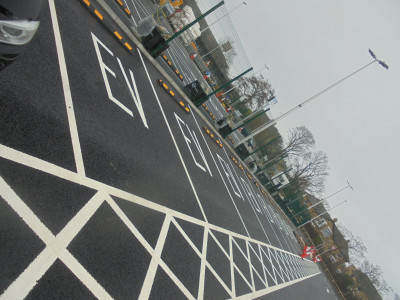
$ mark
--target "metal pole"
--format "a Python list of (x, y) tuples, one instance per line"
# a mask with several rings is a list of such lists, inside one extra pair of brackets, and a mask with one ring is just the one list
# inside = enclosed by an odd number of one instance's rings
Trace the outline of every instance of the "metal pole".
[(240, 125), (237, 126), (242, 126), (246, 120), (247, 120), (253, 116), (260, 113), (262, 114), (263, 113), (267, 111), (263, 109), (264, 110), (261, 110), (257, 111), (257, 110), (253, 112), (249, 115), (244, 118), (245, 119), (239, 120)]
[[(245, 79), (244, 80), (242, 83), (245, 81), (246, 81), (252, 77), (259, 73), (265, 68), (269, 70), (268, 66), (265, 65), (265, 66), (254, 73), (249, 77)], [(238, 87), (236, 86), (233, 87), (227, 91), (223, 93), (224, 95), (228, 93), (232, 90)], [(239, 86), (242, 84), (237, 85)]]
[(302, 195), (293, 200), (286, 204), (286, 206), (291, 205), (289, 204), (293, 203), (299, 199), (305, 196), (306, 196), (306, 194), (302, 194)]
[(226, 135), (223, 135), (223, 138), (227, 137), (229, 135), (233, 132), (239, 129), (255, 119), (259, 117), (265, 113), (265, 112), (269, 110), (268, 108), (268, 110), (259, 112), (258, 113), (256, 116), (254, 116), (246, 121), (244, 122), (240, 125), (230, 130), (232, 131)]
[(243, 158), (241, 159), (244, 159), (257, 152), (261, 150), (273, 142), (280, 138), (281, 138), (281, 136), (277, 136), (279, 137), (276, 137), (270, 141), (261, 146), (257, 148), (252, 152), (247, 155)]
[(301, 103), (280, 116), (274, 120), (271, 121), (266, 124), (258, 129), (248, 136), (238, 142), (237, 145), (238, 146), (250, 139), (262, 131), (274, 125), (279, 121), (286, 117), (290, 114), (301, 108), (305, 105), (309, 103), (329, 90), (335, 87), (347, 79), (351, 77), (369, 66), (374, 63), (379, 61), (374, 59), (374, 60), (368, 63), (350, 74), (346, 76), (340, 80), (326, 88), (320, 92), (309, 98)]
[(322, 199), (313, 205), (312, 205), (304, 210), (292, 216), (294, 217), (299, 214), (300, 214), (305, 211), (313, 207), (314, 207), (322, 202), (344, 190), (347, 188), (351, 188), (353, 191), (353, 187), (351, 187), (351, 186), (347, 180), (347, 184), (349, 184), (343, 188), (340, 189), (327, 197)]
[(331, 197), (344, 190), (347, 188), (351, 188), (353, 191), (354, 189), (350, 184), (348, 180), (347, 182), (347, 186), (344, 187), (337, 191), (325, 198), (323, 199), (325, 200)]
[(299, 228), (311, 222), (317, 218), (327, 213), (338, 206), (348, 201), (346, 200), (329, 209), (325, 212), (320, 214), (321, 215), (319, 215), (304, 223), (296, 227)]
[(262, 171), (271, 167), (281, 161), (286, 157), (288, 156), (287, 154), (281, 157), (277, 160), (272, 163), (269, 163), (266, 165), (255, 174), (258, 175)]
[[(331, 248), (323, 252), (318, 254), (318, 255), (322, 255), (330, 251), (335, 250), (336, 249), (331, 249)], [(317, 249), (317, 251), (318, 251), (318, 250)]]
[(317, 250), (320, 249), (325, 245), (331, 243), (331, 241), (327, 241), (325, 242), (324, 242), (318, 245), (318, 247), (317, 245), (315, 249)]
[(233, 79), (229, 81), (216, 90), (209, 94), (204, 98), (196, 102), (195, 105), (198, 107), (203, 103), (208, 100), (209, 97), (217, 93), (222, 89), (224, 88), (244, 75), (254, 69), (252, 67), (250, 68), (244, 72), (240, 74)]
[(324, 199), (323, 199), (319, 201), (303, 210), (293, 215), (293, 217), (294, 217), (314, 207), (324, 201), (326, 200)]
[(215, 21), (214, 22), (210, 24), (205, 28), (200, 31), (202, 33), (206, 30), (210, 28), (213, 24), (217, 23), (218, 21), (231, 13), (237, 9), (244, 4), (245, 5), (247, 5), (246, 2), (244, 2), (238, 5), (234, 8), (223, 15)]
[(207, 53), (203, 55), (202, 56), (201, 54), (202, 58), (210, 54), (214, 51), (221, 47), (221, 45), (219, 45)]
[(162, 48), (162, 47), (170, 42), (179, 36), (191, 27), (202, 19), (204, 18), (211, 13), (224, 4), (224, 1), (221, 1), (215, 6), (189, 24), (182, 28), (183, 29), (177, 32), (168, 39), (165, 41), (154, 50), (153, 50), (151, 54), (153, 55), (154, 54)]
[(278, 177), (286, 174), (294, 168), (290, 168), (288, 169), (284, 172), (282, 172), (282, 173), (275, 176), (271, 178), (271, 181), (275, 179), (275, 178), (279, 178)]

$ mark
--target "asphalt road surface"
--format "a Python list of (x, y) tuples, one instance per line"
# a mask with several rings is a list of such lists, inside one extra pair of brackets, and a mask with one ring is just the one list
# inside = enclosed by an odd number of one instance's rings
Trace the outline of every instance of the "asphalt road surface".
[(48, 1), (38, 33), (27, 53), (0, 74), (0, 299), (84, 299), (89, 298), (112, 299), (225, 299), (229, 298), (308, 299), (311, 293), (315, 299), (336, 299), (328, 283), (316, 264), (299, 258), (300, 247), (290, 227), (248, 176), (230, 158), (231, 153), (220, 147), (203, 132), (203, 120), (193, 113), (187, 114), (158, 84), (159, 79), (167, 81), (135, 46), (131, 55), (79, 0), (67, 1)]

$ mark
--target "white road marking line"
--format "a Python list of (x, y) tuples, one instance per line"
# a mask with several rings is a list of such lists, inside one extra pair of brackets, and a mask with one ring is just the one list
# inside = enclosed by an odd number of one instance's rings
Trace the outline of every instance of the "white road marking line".
[(110, 195), (118, 197), (125, 200), (163, 213), (204, 227), (207, 226), (211, 229), (235, 237), (259, 244), (266, 247), (280, 251), (284, 251), (293, 256), (298, 256), (285, 250), (252, 238), (206, 222), (150, 201), (130, 193), (86, 177), (82, 177), (76, 173), (40, 159), (0, 144), (0, 153), (3, 158), (19, 163), (26, 166), (69, 181), (81, 185), (97, 190), (101, 190)]
[(108, 195), (107, 195), (106, 199), (105, 199), (117, 215), (121, 220), (123, 222), (139, 241), (143, 246), (149, 253), (150, 255), (154, 255), (154, 250), (151, 246), (139, 231), (129, 219), (121, 209), (112, 198)]
[[(4, 180), (0, 176), (0, 190), (4, 199), (21, 218), (47, 246), (4, 292), (0, 297), (0, 299), (20, 299), (25, 298), (40, 279), (59, 257), (69, 269), (68, 262), (71, 258), (65, 260), (68, 256), (67, 246), (83, 227), (104, 201), (103, 195), (99, 192), (91, 199), (84, 206), (67, 224), (56, 237), (51, 232), (30, 209), (18, 196)], [(96, 296), (98, 295), (106, 299), (112, 299), (103, 288), (98, 284), (93, 284), (97, 281), (92, 278), (90, 274), (79, 271), (76, 275), (84, 284), (88, 283), (87, 288)], [(84, 269), (81, 266), (80, 270)], [(76, 265), (72, 268), (76, 268)]]
[(205, 281), (206, 261), (207, 254), (208, 238), (208, 231), (209, 231), (207, 227), (204, 227), (203, 242), (202, 247), (201, 262), (200, 273), (198, 291), (198, 295), (197, 299), (199, 300), (203, 300), (204, 296)]
[[(242, 272), (237, 265), (233, 262), (233, 265), (236, 270), (240, 276), (241, 276), (243, 280), (248, 286), (252, 291), (253, 289), (252, 284), (251, 284)], [(249, 264), (248, 258), (247, 260), (246, 255), (244, 255), (240, 248), (234, 239), (232, 238), (233, 241), (239, 249), (243, 256)], [(232, 250), (232, 254), (233, 256), (233, 252)]]
[(247, 261), (248, 259), (249, 265), (249, 269), (251, 277), (251, 280), (252, 290), (255, 291), (255, 287), (253, 271), (253, 266), (251, 260), (251, 258), (249, 250), (249, 244), (246, 240), (247, 259), (248, 257)]
[[(253, 272), (258, 276), (261, 281), (265, 286), (265, 287), (269, 287), (268, 286), (264, 279), (258, 272), (254, 265), (250, 262), (252, 261), (250, 258), (250, 251), (254, 252), (253, 253), (261, 264), (262, 264), (262, 268), (264, 266), (263, 263), (249, 242), (247, 242), (247, 243), (249, 247), (248, 254), (249, 252), (250, 265), (252, 272)], [(265, 272), (264, 269), (263, 271)], [(254, 287), (255, 289), (255, 286)]]
[[(230, 163), (231, 167), (237, 178), (244, 192), (242, 193), (242, 197), (244, 198), (243, 194), (245, 194), (249, 204), (259, 223), (263, 232), (267, 239), (268, 243), (270, 243), (270, 240), (259, 218), (253, 206), (251, 198), (251, 195), (247, 194), (246, 191), (246, 190), (241, 179), (243, 179), (237, 173), (232, 162), (227, 153), (225, 150), (226, 149), (223, 149), (226, 156), (226, 157)], [(248, 180), (249, 185), (251, 186), (250, 182)], [(256, 199), (253, 200), (256, 201)]]
[(61, 37), (58, 22), (56, 10), (54, 0), (49, 0), (50, 11), (54, 34), (58, 58), (60, 70), (63, 89), (65, 101), (68, 120), (73, 150), (76, 165), (77, 173), (85, 177), (85, 172), (79, 138), (75, 115), (72, 99), (67, 70)]
[(234, 299), (236, 296), (236, 292), (234, 276), (234, 270), (233, 255), (232, 240), (232, 236), (229, 236), (229, 257), (230, 263), (231, 281), (231, 285), (232, 295)]
[[(67, 252), (63, 252), (58, 256), (78, 277), (96, 296), (103, 295), (103, 296), (99, 298), (104, 298), (108, 295), (104, 290), (89, 273), (81, 267), (77, 261), (77, 264), (73, 266), (68, 265), (68, 261), (74, 260), (74, 258)], [(69, 227), (64, 229), (62, 233), (60, 231), (60, 237), (58, 238), (65, 240), (64, 243), (70, 243), (67, 241), (72, 239), (79, 231), (83, 226), (82, 222), (86, 222), (77, 216), (73, 218), (81, 219), (81, 223), (76, 223), (71, 220), (68, 224)], [(188, 298), (194, 298), (187, 290), (179, 280), (172, 272), (166, 264), (159, 258), (159, 264)], [(114, 211), (118, 212), (120, 210), (115, 208), (112, 204), (114, 201), (107, 195), (105, 195), (98, 199), (98, 205), (92, 207), (93, 212), (90, 214), (93, 215), (97, 208), (103, 201), (103, 200), (107, 200), (111, 204)], [(209, 263), (205, 260), (205, 264), (214, 275), (221, 284), (227, 291), (231, 295), (233, 295), (229, 289), (222, 280)], [(233, 262), (233, 253), (228, 257), (231, 262), (231, 267), (241, 273), (237, 266)], [(152, 251), (152, 249), (143, 238), (142, 243), (148, 251)], [(290, 256), (292, 255), (288, 252), (277, 249), (279, 251), (285, 253)], [(121, 210), (117, 215), (126, 223), (127, 219), (124, 221), (121, 217)], [(248, 241), (252, 240), (243, 236), (239, 237)], [(204, 254), (197, 251), (196, 252), (199, 256), (203, 257)], [(232, 235), (227, 232), (231, 241), (232, 244)], [(130, 228), (133, 233), (138, 236), (136, 231)], [(195, 249), (194, 243), (190, 243), (191, 247)], [(43, 257), (49, 256), (45, 251)], [(204, 227), (208, 225), (204, 222), (202, 222)], [(39, 273), (37, 281), (44, 273), (40, 275)], [(84, 215), (83, 210), (78, 214)], [(38, 267), (42, 261), (38, 259), (39, 265), (38, 263)], [(49, 261), (49, 267), (52, 263), (52, 260)], [(260, 242), (254, 241), (256, 243), (260, 246)], [(132, 225), (126, 224), (130, 227), (135, 227)], [(187, 234), (185, 238), (190, 240)], [(216, 241), (223, 250), (217, 239)], [(40, 230), (45, 232), (46, 228)], [(239, 274), (244, 278), (243, 274)], [(227, 254), (224, 250), (224, 254), (227, 255)], [(77, 176), (74, 172), (73, 175)], [(215, 236), (212, 237), (216, 240)], [(95, 194), (99, 196), (99, 193)], [(84, 207), (90, 207), (89, 205)], [(251, 285), (248, 283), (249, 287)], [(296, 256), (292, 256), (293, 258)], [(78, 269), (75, 271), (73, 270)], [(37, 221), (40, 222), (40, 220)], [(232, 245), (229, 246), (232, 247)]]
[(261, 297), (281, 289), (292, 285), (297, 283), (308, 279), (320, 274), (321, 273), (314, 273), (316, 274), (309, 275), (300, 279), (295, 280), (278, 285), (272, 286), (262, 290), (257, 291), (252, 293), (246, 294), (236, 298), (238, 300), (245, 300), (250, 298), (254, 298)]
[(268, 256), (262, 247), (260, 247), (262, 253), (264, 254), (265, 258), (267, 258), (270, 265), (272, 269), (272, 273), (273, 273), (272, 275), (266, 266), (265, 265), (265, 270), (270, 277), (274, 282), (276, 284), (278, 284), (276, 277), (274, 264), (273, 263), (271, 259), (270, 253), (269, 253), (269, 249), (267, 248), (269, 255)]
[(160, 266), (170, 278), (177, 286), (187, 298), (191, 300), (195, 300), (194, 296), (192, 295), (191, 294), (183, 284), (170, 269), (165, 263), (165, 262), (161, 260), (159, 263)]
[(113, 299), (95, 279), (91, 275), (71, 254), (66, 248), (60, 255), (59, 258), (71, 271), (93, 294), (93, 295), (99, 299), (109, 299), (109, 300)]
[[(275, 264), (272, 264), (273, 268), (273, 269), (278, 276), (280, 277), (283, 282), (286, 282), (284, 276), (283, 271), (276, 253), (268, 248), (268, 252), (270, 253), (271, 260), (271, 264), (274, 258)], [(279, 271), (278, 269), (279, 267)]]
[(249, 238), (250, 236), (250, 235), (246, 227), (242, 217), (231, 194), (228, 188), (228, 186), (224, 179), (216, 161), (206, 140), (202, 130), (201, 129), (193, 113), (192, 115), (194, 120), (200, 132), (204, 142), (210, 154), (220, 176), (224, 184), (234, 206), (238, 214), (242, 224)]
[(268, 288), (268, 284), (266, 272), (265, 273), (266, 269), (263, 259), (263, 256), (261, 252), (261, 245), (258, 244), (258, 248), (260, 257), (260, 260), (262, 264), (263, 273), (264, 277), (264, 281), (267, 288)]
[[(140, 20), (141, 19), (143, 18), (141, 17), (137, 8), (134, 2), (135, 1), (131, 1), (131, 2), (135, 9), (135, 11), (137, 14)], [(128, 6), (126, 2), (125, 1), (125, 0), (124, 1), (129, 10), (131, 11)], [(136, 27), (136, 23), (134, 20), (135, 25)], [(133, 20), (133, 17), (132, 18)]]
[(141, 54), (140, 50), (138, 48), (138, 52), (145, 70), (147, 76), (150, 84), (152, 88), (153, 92), (158, 104), (164, 119), (173, 142), (177, 151), (179, 157), (181, 161), (186, 174), (196, 199), (205, 221), (208, 222), (204, 211), (196, 190), (190, 176), (182, 156), (179, 149), (173, 133), (170, 126), (167, 118), (165, 114), (153, 84), (145, 63)]
[(140, 300), (148, 299), (152, 288), (156, 273), (158, 267), (160, 262), (162, 250), (163, 250), (166, 239), (171, 221), (171, 217), (168, 215), (166, 215), (164, 220), (154, 252), (148, 269), (146, 275), (139, 297)]
[[(283, 248), (282, 243), (281, 243), (279, 238), (275, 230), (273, 225), (271, 224), (270, 224), (273, 231), (278, 241), (280, 246), (282, 247), (280, 248)], [(272, 209), (274, 208), (270, 207), (271, 210), (274, 210)], [(269, 206), (269, 204), (267, 203), (265, 204)], [(271, 212), (272, 216), (273, 216), (273, 215)], [(276, 223), (274, 222), (273, 222), (274, 224)]]

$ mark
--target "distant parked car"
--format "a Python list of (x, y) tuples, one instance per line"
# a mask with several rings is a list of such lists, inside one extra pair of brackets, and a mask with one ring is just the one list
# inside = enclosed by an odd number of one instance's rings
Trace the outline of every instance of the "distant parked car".
[(15, 60), (26, 50), (27, 46), (34, 36), (39, 26), (39, 19), (44, 0), (0, 0), (0, 70), (4, 69), (9, 64)]

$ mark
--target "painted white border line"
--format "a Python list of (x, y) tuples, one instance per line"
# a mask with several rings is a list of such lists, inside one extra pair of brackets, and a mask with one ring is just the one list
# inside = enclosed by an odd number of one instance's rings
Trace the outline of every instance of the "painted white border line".
[(168, 122), (167, 118), (161, 105), (160, 101), (156, 92), (150, 76), (148, 72), (147, 68), (142, 56), (141, 52), (138, 48), (137, 50), (138, 52), (143, 65), (150, 84), (152, 88), (153, 92), (158, 104), (161, 111), (169, 132), (170, 132), (171, 137), (183, 166), (184, 169), (197, 201), (200, 209), (202, 213), (204, 219), (208, 224), (207, 218), (204, 211), (196, 190), (192, 181), (189, 173), (187, 169), (184, 161), (182, 156), (175, 139), (174, 135)]
[[(222, 174), (211, 150), (199, 125), (193, 113), (192, 114), (193, 118), (203, 139), (204, 143), (205, 143), (208, 150), (213, 161), (220, 176), (223, 183), (224, 183), (225, 187), (238, 215), (243, 226), (248, 236), (249, 238), (250, 236), (250, 235), (245, 224), (237, 206), (231, 194), (231, 192), (228, 187), (228, 184), (226, 183), (224, 178)], [(189, 104), (191, 107), (192, 109), (192, 105)]]
[(76, 173), (22, 152), (0, 144), (0, 156), (6, 159), (46, 173), (68, 181), (94, 189), (103, 191), (108, 194), (125, 200), (172, 216), (204, 227), (224, 233), (228, 235), (262, 245), (263, 246), (280, 251), (285, 252), (292, 256), (299, 257), (298, 255), (285, 250), (252, 238), (229, 230), (209, 223), (166, 207), (130, 193), (86, 177), (83, 177)]
[(77, 173), (85, 177), (85, 172), (77, 127), (73, 104), (69, 82), (66, 64), (60, 32), (58, 22), (56, 10), (54, 0), (49, 0), (49, 5), (54, 34), (59, 64), (64, 95), (69, 126), (71, 137), (74, 156), (76, 165)]
[(0, 297), (0, 299), (24, 299), (52, 265), (58, 257), (92, 293), (97, 297), (103, 299), (113, 299), (103, 288), (83, 267), (70, 253), (67, 249), (68, 245), (84, 226), (97, 210), (104, 201), (104, 194), (100, 191), (95, 194), (85, 205), (67, 224), (55, 237), (51, 232), (18, 196), (6, 182), (0, 176), (0, 187), (1, 195), (8, 204), (28, 226), (46, 245), (44, 249), (15, 280), (11, 283)]
[(275, 285), (271, 287), (251, 293), (243, 295), (239, 297), (233, 298), (231, 299), (244, 300), (259, 297), (269, 294), (276, 291), (287, 287), (300, 282), (306, 280), (322, 273), (319, 272), (299, 279), (277, 285)]

